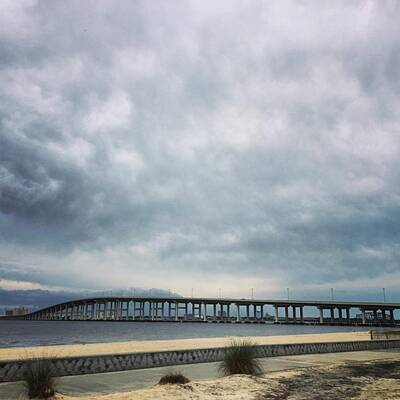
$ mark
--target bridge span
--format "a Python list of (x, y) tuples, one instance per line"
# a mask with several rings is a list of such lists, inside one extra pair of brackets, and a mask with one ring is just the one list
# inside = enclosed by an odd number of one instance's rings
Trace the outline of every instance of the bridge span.
[[(76, 320), (145, 321), (196, 322), (245, 323), (264, 323), (268, 321), (278, 323), (318, 324), (353, 325), (396, 325), (399, 321), (395, 319), (394, 310), (400, 310), (400, 303), (347, 302), (341, 301), (320, 301), (249, 299), (219, 298), (157, 297), (98, 297), (80, 299), (66, 302), (47, 307), (22, 316), (12, 317), (14, 319), (37, 320)], [(313, 317), (304, 317), (304, 307), (312, 308)]]

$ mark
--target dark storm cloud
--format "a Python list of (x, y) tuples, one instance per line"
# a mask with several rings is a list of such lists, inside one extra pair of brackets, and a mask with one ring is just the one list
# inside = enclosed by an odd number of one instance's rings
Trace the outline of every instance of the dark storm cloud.
[[(0, 278), (17, 280), (20, 273), (28, 280), (46, 285), (93, 287), (104, 285), (121, 286), (129, 275), (146, 286), (151, 278), (163, 286), (168, 278), (179, 288), (190, 284), (202, 274), (234, 277), (227, 285), (236, 286), (239, 279), (257, 274), (262, 283), (275, 275), (277, 285), (293, 282), (321, 283), (366, 278), (377, 279), (398, 273), (399, 237), (399, 139), (398, 134), (400, 50), (397, 4), (388, 2), (318, 3), (177, 2), (165, 4), (149, 2), (87, 2), (3, 1), (0, 27), (0, 235), (3, 253), (20, 267), (0, 269)], [(38, 281), (21, 267), (30, 263), (40, 265), (41, 277)]]

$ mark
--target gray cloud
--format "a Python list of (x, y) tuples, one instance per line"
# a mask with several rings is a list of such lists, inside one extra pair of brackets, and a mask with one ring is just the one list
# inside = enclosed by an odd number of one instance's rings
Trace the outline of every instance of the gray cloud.
[[(389, 2), (318, 3), (310, 2), (249, 3), (245, 2), (178, 2), (163, 4), (147, 2), (70, 2), (66, 4), (40, 1), (2, 2), (0, 32), (0, 251), (17, 265), (33, 264), (39, 266), (42, 276), (50, 275), (54, 286), (97, 287), (125, 285), (127, 276), (144, 286), (170, 286), (181, 291), (193, 284), (206, 292), (224, 284), (233, 292), (243, 282), (271, 291), (290, 285), (346, 284), (351, 278), (355, 285), (389, 285), (398, 274), (399, 236), (399, 96), (400, 88), (399, 5)], [(6, 277), (7, 268), (0, 271)]]

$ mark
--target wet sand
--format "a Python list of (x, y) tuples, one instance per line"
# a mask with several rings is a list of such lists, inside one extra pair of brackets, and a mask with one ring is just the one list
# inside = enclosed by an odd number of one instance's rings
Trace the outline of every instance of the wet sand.
[[(152, 352), (168, 350), (178, 350), (207, 348), (224, 347), (230, 344), (232, 337), (226, 337), (222, 338), (205, 338), (173, 340), (145, 341), (137, 341), (89, 344), (65, 345), (7, 348), (0, 349), (0, 361), (21, 359), (28, 357), (57, 357), (80, 356), (133, 353), (138, 352)], [(346, 332), (318, 334), (293, 335), (277, 336), (259, 336), (249, 338), (257, 344), (261, 345), (266, 344), (316, 343), (329, 342), (359, 341), (370, 340), (370, 333), (365, 331), (363, 332)]]

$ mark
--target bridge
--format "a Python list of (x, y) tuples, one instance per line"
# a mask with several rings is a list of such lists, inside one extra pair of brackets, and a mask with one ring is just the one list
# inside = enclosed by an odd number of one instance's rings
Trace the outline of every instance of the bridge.
[[(40, 320), (128, 321), (198, 322), (233, 323), (264, 323), (268, 322), (292, 324), (322, 324), (345, 325), (396, 325), (399, 321), (395, 319), (394, 311), (400, 309), (400, 303), (349, 302), (341, 301), (264, 300), (258, 299), (171, 297), (124, 297), (105, 297), (87, 298), (70, 301), (54, 305), (20, 316), (10, 317), (13, 319)], [(312, 308), (313, 317), (304, 317), (304, 307)], [(267, 308), (272, 311), (272, 315), (267, 313)]]

